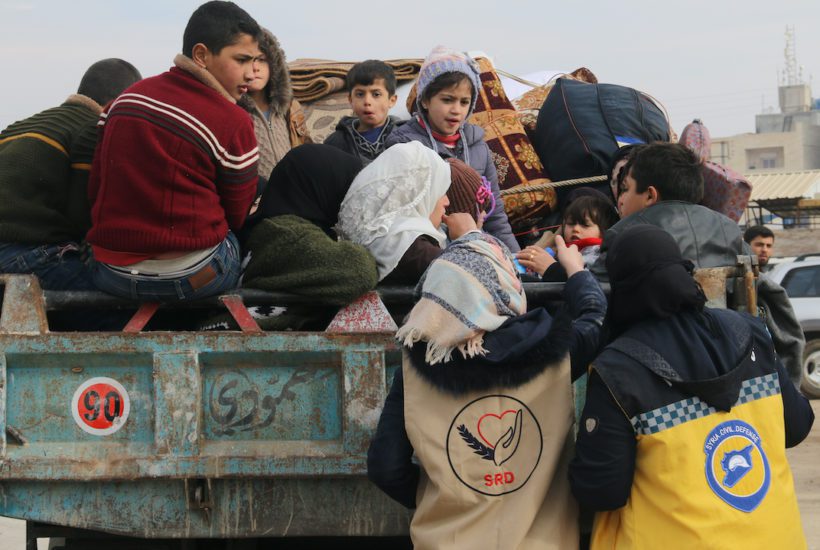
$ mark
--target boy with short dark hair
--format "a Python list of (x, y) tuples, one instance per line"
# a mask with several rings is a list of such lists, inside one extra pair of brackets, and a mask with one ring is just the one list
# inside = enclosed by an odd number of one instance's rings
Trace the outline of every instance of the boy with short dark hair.
[(749, 245), (753, 252), (758, 258), (758, 264), (761, 271), (769, 271), (769, 260), (772, 256), (772, 252), (775, 239), (774, 233), (768, 228), (762, 225), (756, 225), (748, 228), (744, 233), (743, 237), (745, 242)]
[[(637, 224), (651, 224), (662, 228), (672, 236), (679, 247), (683, 258), (694, 263), (696, 268), (735, 266), (739, 255), (749, 254), (750, 250), (744, 245), (738, 225), (728, 217), (698, 204), (703, 194), (703, 183), (700, 162), (694, 152), (680, 144), (658, 142), (643, 146), (634, 152), (623, 169), (626, 175), (619, 187), (618, 206), (622, 219), (605, 233), (599, 258), (590, 269), (600, 281), (609, 281), (606, 265), (607, 252), (620, 233)], [(757, 286), (758, 300), (777, 351), (793, 382), (799, 385), (802, 374), (802, 357), (805, 340), (787, 295), (782, 287), (768, 279), (760, 278)]]
[(337, 126), (335, 131), (325, 139), (324, 143), (333, 146), (358, 157), (366, 166), (384, 150), (386, 138), (399, 123), (399, 119), (388, 115), (389, 110), (396, 104), (396, 79), (393, 69), (384, 62), (377, 60), (368, 60), (352, 66), (346, 77), (346, 87), (348, 91), (348, 97), (354, 116), (344, 117)]
[[(622, 218), (660, 201), (680, 201), (697, 205), (702, 200), (704, 187), (701, 169), (701, 162), (692, 150), (678, 144), (662, 144), (658, 143), (643, 148), (629, 159), (623, 169), (625, 175), (618, 191), (618, 207)], [(639, 156), (641, 161), (636, 162)]]
[[(692, 151), (683, 145), (671, 143), (653, 143), (642, 147), (633, 154), (623, 169), (625, 175), (618, 188), (618, 209), (622, 219), (606, 232), (601, 250), (601, 255), (591, 269), (599, 278), (606, 277), (605, 258), (609, 244), (620, 231), (637, 223), (648, 223), (663, 227), (673, 236), (680, 246), (684, 257), (693, 261), (699, 267), (715, 267), (736, 264), (738, 254), (743, 254), (743, 245), (738, 225), (727, 217), (697, 204), (703, 196), (703, 183), (700, 162)], [(695, 230), (699, 233), (696, 239)]]
[(92, 203), (92, 227), (87, 236), (94, 252), (93, 279), (99, 289), (123, 297), (156, 301), (177, 301), (213, 295), (238, 285), (240, 258), (235, 232), (243, 226), (257, 187), (258, 150), (252, 122), (247, 112), (236, 104), (254, 77), (254, 64), (262, 56), (258, 44), (261, 29), (253, 18), (232, 2), (212, 1), (201, 5), (192, 15), (183, 34), (183, 54), (177, 56), (170, 71), (145, 80), (128, 89), (100, 116), (100, 135), (89, 184), (89, 197)]
[(69, 96), (63, 104), (14, 123), (0, 133), (0, 272), (36, 274), (43, 288), (50, 290), (89, 290), (94, 288), (81, 244), (90, 225), (90, 216), (87, 195), (88, 177), (97, 136), (97, 122), (104, 106), (142, 77), (132, 64), (120, 59), (109, 58), (96, 62), (83, 75), (77, 93)]

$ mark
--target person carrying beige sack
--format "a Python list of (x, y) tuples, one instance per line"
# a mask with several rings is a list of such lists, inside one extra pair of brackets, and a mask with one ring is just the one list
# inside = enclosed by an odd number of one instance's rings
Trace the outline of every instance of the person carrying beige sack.
[(415, 549), (512, 548), (572, 548), (578, 546), (577, 507), (570, 494), (566, 469), (572, 453), (574, 416), (571, 380), (583, 373), (595, 353), (607, 302), (593, 275), (583, 269), (581, 254), (558, 237), (558, 255), (569, 276), (565, 289), (567, 313), (553, 318), (543, 307), (527, 312), (526, 296), (516, 274), (509, 250), (488, 234), (474, 230), (451, 242), (425, 273), (416, 290), (420, 297), (397, 336), (403, 347), (403, 366), (397, 371), (368, 454), (368, 476), (384, 492), (408, 508), (416, 508), (409, 531)]

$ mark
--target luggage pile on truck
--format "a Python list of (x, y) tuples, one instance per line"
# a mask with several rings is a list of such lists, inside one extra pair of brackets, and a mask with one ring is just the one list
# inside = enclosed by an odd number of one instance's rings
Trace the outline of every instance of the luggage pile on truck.
[[(476, 51), (473, 55), (481, 71), (481, 88), (475, 110), (468, 122), (481, 126), (493, 155), (505, 206), (511, 225), (522, 243), (535, 242), (544, 232), (539, 227), (560, 225), (558, 214), (569, 191), (580, 186), (590, 186), (610, 194), (608, 167), (617, 149), (624, 145), (657, 141), (679, 141), (696, 151), (704, 163), (705, 193), (703, 205), (727, 215), (736, 221), (742, 216), (751, 195), (751, 184), (741, 175), (710, 160), (710, 139), (708, 130), (699, 119), (687, 126), (678, 138), (662, 102), (647, 93), (622, 85), (600, 83), (594, 72), (584, 66), (568, 72), (544, 71), (522, 78), (495, 67), (487, 54)], [(344, 87), (344, 73), (354, 64), (324, 60), (308, 59), (289, 62), (295, 98), (303, 104), (308, 132), (319, 143), (332, 132), (341, 118), (352, 114)], [(410, 118), (415, 102), (415, 77), (423, 59), (387, 60), (396, 70), (398, 103), (391, 113), (405, 119)]]

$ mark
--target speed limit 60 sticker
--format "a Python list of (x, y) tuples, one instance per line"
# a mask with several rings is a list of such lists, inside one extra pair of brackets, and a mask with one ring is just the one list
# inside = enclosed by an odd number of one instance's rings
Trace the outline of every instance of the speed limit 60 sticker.
[(114, 379), (103, 377), (95, 377), (86, 381), (77, 388), (72, 400), (71, 411), (76, 423), (87, 433), (100, 436), (112, 434), (121, 428), (125, 423), (128, 417), (130, 408), (130, 400), (127, 392), (123, 386)]

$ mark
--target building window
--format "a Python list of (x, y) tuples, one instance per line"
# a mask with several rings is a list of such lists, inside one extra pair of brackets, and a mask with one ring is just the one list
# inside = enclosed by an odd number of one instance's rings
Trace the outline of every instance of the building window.
[(758, 169), (765, 170), (769, 170), (783, 168), (785, 156), (783, 147), (767, 147), (763, 148), (746, 149), (746, 164), (750, 170)]

